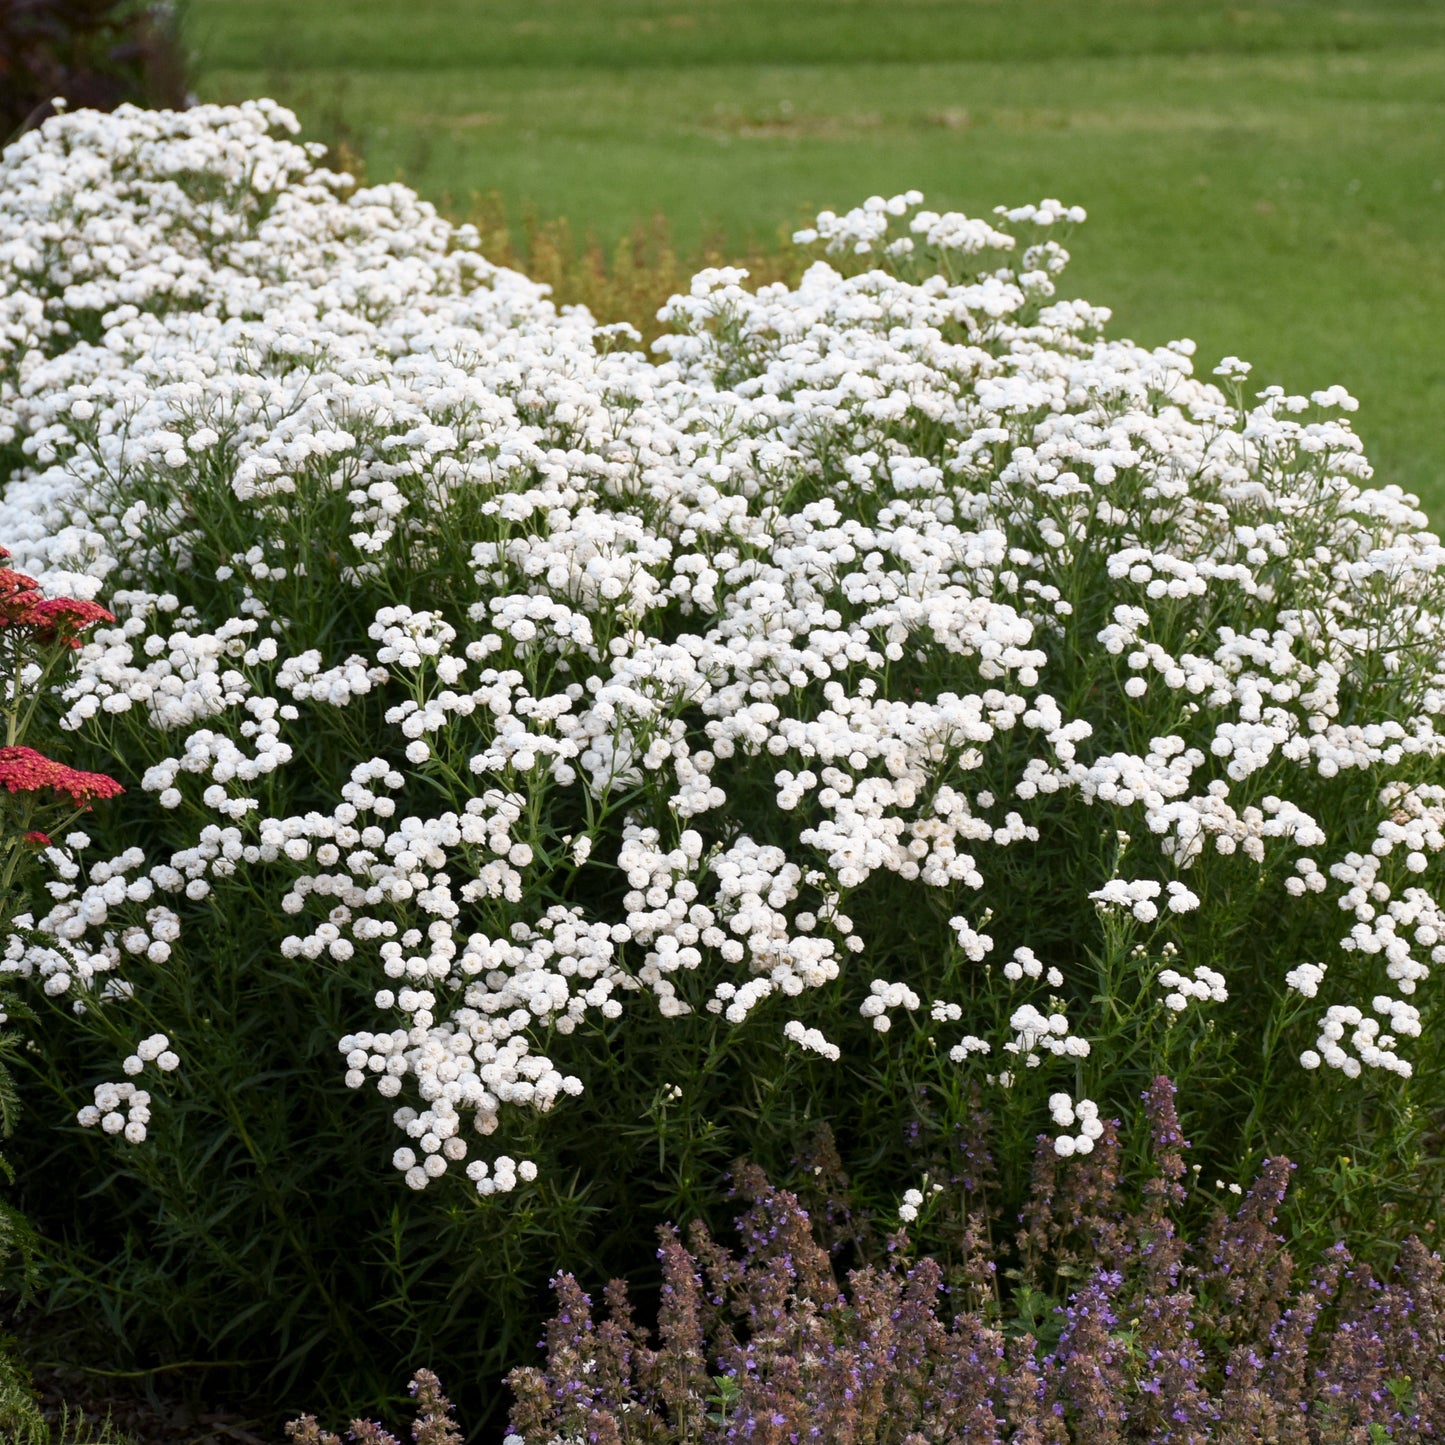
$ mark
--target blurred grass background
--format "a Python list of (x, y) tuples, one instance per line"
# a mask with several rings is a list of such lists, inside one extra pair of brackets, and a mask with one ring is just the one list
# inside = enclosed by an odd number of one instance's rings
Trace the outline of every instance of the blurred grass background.
[(1089, 209), (1063, 289), (1114, 309), (1113, 333), (1151, 344), (1193, 336), (1204, 372), (1231, 352), (1255, 362), (1255, 378), (1303, 392), (1339, 381), (1362, 400), (1356, 419), (1380, 480), (1420, 493), (1434, 519), (1445, 521), (1445, 341), (1445, 4), (1440, 0), (586, 0), (187, 0), (186, 21), (201, 99), (230, 101), (268, 93), (296, 109), (311, 136), (348, 146), (372, 181), (401, 178), (454, 215), (479, 218), (495, 259), (524, 262), (568, 299), (639, 322), (699, 263), (743, 257), (762, 275), (787, 273), (785, 236), (819, 210), (917, 186), (935, 207), (981, 212), (1050, 195)]

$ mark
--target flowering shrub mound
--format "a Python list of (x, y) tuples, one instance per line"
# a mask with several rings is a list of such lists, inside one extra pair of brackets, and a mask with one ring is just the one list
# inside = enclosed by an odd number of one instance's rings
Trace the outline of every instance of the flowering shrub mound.
[[(80, 647), (56, 717), (129, 791), (84, 847), (66, 846), (3, 966), (51, 1003), (39, 1029), (50, 1133), (31, 1132), (26, 1180), (76, 1298), (103, 1298), (139, 1341), (206, 1338), (219, 1353), (318, 1378), (343, 1398), (370, 1361), (510, 1363), (555, 1268), (643, 1268), (648, 1222), (718, 1214), (721, 1169), (743, 1152), (786, 1183), (809, 1124), (830, 1121), (860, 1210), (907, 1220), (926, 1249), (961, 1166), (952, 1140), (975, 1089), (1000, 1115), (1000, 1201), (1022, 1203), (1040, 1129), (1058, 1159), (1089, 1155), (1156, 1072), (1175, 1078), (1201, 1167), (1232, 1180), (1286, 1149), (1306, 1167), (1292, 1227), (1316, 1245), (1348, 1228), (1387, 1242), (1438, 1183), (1420, 1170), (1445, 1103), (1431, 970), (1444, 956), (1440, 545), (1411, 497), (1373, 490), (1343, 390), (1247, 395), (1243, 362), (1195, 379), (1187, 341), (1151, 351), (1103, 336), (1108, 311), (1057, 295), (1074, 210), (1051, 200), (977, 220), (880, 198), (798, 237), (820, 254), (795, 290), (714, 268), (669, 303), (656, 357), (487, 259), (412, 192), (327, 173), (280, 107), (56, 117), (0, 162), (0, 530), (37, 579), (115, 611)], [(144, 1083), (154, 1102), (143, 1144), (96, 1131)], [(78, 1203), (52, 1181), (96, 1180)]]

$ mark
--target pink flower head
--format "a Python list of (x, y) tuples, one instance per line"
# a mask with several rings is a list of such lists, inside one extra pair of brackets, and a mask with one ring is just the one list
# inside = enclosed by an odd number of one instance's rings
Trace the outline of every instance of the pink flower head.
[[(40, 643), (59, 642), (72, 649), (79, 647), (78, 635), (86, 628), (98, 622), (115, 620), (114, 615), (96, 603), (72, 598), (43, 598), (37, 579), (0, 564), (0, 626), (22, 626), (35, 628)], [(9, 559), (8, 551), (0, 547), (0, 563)]]
[(36, 830), (28, 832), (24, 835), (23, 841), (37, 848), (47, 848), (53, 845), (49, 835), (41, 831)]
[(0, 567), (0, 626), (30, 623), (30, 610), (42, 600), (38, 582), (29, 576), (6, 567)]
[(54, 761), (28, 747), (15, 745), (0, 748), (0, 784), (12, 793), (41, 791), (47, 788), (68, 796), (78, 805), (87, 806), (92, 797), (109, 798), (124, 792), (123, 786), (105, 774), (84, 772)]
[(37, 600), (30, 606), (25, 620), (37, 628), (39, 641), (48, 643), (58, 641), (73, 649), (80, 647), (78, 633), (98, 622), (115, 622), (114, 614), (93, 602), (69, 598)]

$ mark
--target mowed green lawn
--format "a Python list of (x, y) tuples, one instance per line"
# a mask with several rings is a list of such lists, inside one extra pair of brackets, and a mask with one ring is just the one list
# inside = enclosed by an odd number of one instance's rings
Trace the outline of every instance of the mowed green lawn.
[(314, 136), (348, 135), (373, 179), (401, 178), (459, 212), (474, 192), (498, 191), (516, 215), (528, 204), (609, 242), (660, 210), (684, 246), (711, 230), (771, 244), (817, 211), (917, 186), (934, 206), (978, 211), (1053, 195), (1088, 208), (1064, 289), (1114, 308), (1114, 332), (1148, 343), (1193, 336), (1204, 370), (1231, 352), (1255, 362), (1258, 380), (1305, 391), (1340, 381), (1362, 400), (1357, 420), (1380, 479), (1420, 493), (1433, 518), (1445, 522), (1445, 4), (1438, 0), (689, 0), (188, 0), (189, 41), (199, 55), (202, 99), (273, 95), (296, 108)]

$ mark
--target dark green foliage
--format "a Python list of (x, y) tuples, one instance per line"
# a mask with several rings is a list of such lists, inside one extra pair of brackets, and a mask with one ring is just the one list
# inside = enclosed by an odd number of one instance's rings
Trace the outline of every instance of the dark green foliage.
[(111, 110), (125, 102), (154, 106), (184, 106), (187, 94), (185, 57), (180, 45), (174, 7), (151, 0), (5, 0), (0, 6), (0, 143), (52, 115), (52, 99), (63, 98), (69, 107)]
[[(39, 1409), (27, 1369), (15, 1340), (0, 1334), (0, 1439), (11, 1445), (130, 1445), (104, 1422), (95, 1423), (82, 1414), (65, 1412), (58, 1423), (52, 1424)], [(14, 1277), (17, 1272), (26, 1292), (34, 1285), (34, 1234), (26, 1218), (5, 1199), (0, 1199), (0, 1267)], [(12, 1068), (22, 1047), (22, 1036), (13, 1030), (0, 1033), (0, 1139), (10, 1137), (20, 1108)], [(0, 994), (0, 1020), (7, 1022), (18, 1006), (12, 997)], [(0, 1178), (13, 1187), (16, 1174), (7, 1159), (0, 1155)]]

